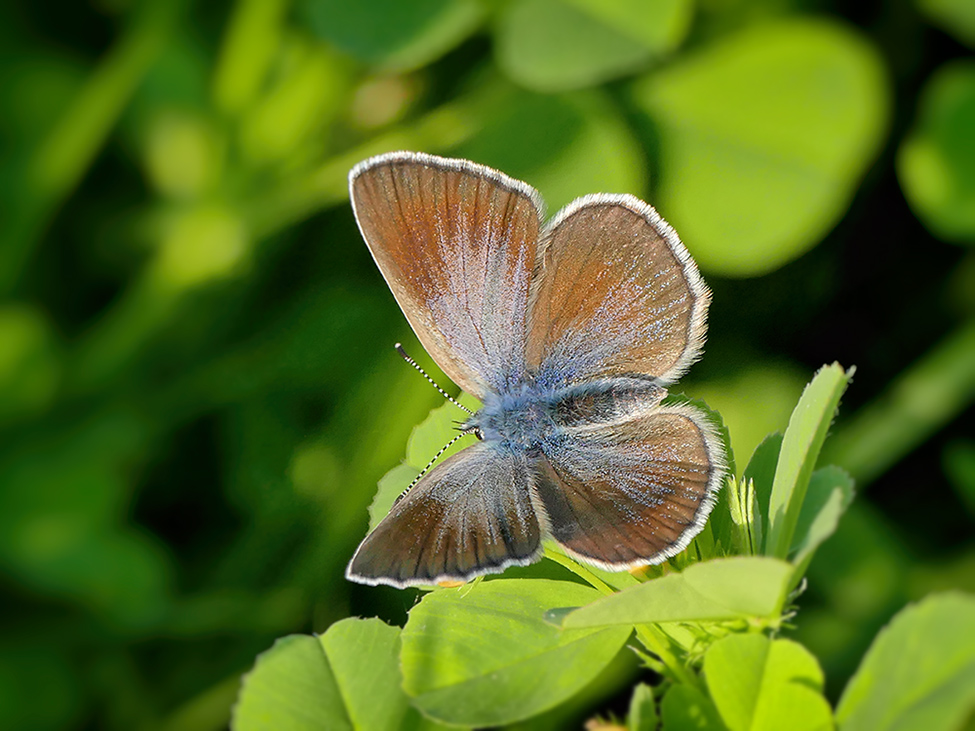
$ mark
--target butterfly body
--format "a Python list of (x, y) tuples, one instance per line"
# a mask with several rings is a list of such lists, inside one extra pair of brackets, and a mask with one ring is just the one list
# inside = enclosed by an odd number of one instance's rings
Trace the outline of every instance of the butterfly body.
[(666, 395), (666, 391), (653, 383), (634, 379), (604, 380), (556, 389), (539, 387), (529, 375), (528, 380), (503, 393), (487, 392), (483, 407), (462, 426), (462, 430), (474, 432), (480, 439), (501, 449), (526, 452), (541, 450), (564, 441), (567, 429), (584, 425), (609, 421), (635, 409), (653, 406)]
[(350, 192), (357, 221), (376, 263), (422, 344), (453, 381), (484, 404), (460, 428), (481, 439), (426, 472), (361, 544), (346, 571), (352, 581), (400, 587), (466, 579), (538, 560), (545, 537), (551, 537), (570, 555), (611, 571), (658, 562), (684, 549), (705, 522), (724, 477), (724, 451), (714, 428), (702, 413), (691, 406), (663, 404), (667, 389), (701, 353), (710, 294), (676, 234), (648, 205), (629, 195), (592, 195), (577, 199), (545, 225), (541, 199), (536, 190), (495, 170), (464, 161), (402, 151), (360, 162), (350, 173)]

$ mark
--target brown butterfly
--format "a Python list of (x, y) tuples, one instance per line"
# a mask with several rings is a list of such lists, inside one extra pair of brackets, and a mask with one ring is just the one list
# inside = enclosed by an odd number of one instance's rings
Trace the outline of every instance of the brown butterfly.
[(683, 550), (704, 525), (725, 475), (724, 450), (713, 426), (701, 411), (687, 405), (660, 405), (667, 388), (701, 355), (711, 294), (673, 229), (648, 205), (630, 195), (591, 195), (575, 200), (544, 225), (542, 200), (535, 189), (486, 166), (418, 153), (396, 152), (367, 159), (350, 172), (351, 199), (359, 228), (383, 276), (423, 346), (453, 381), (484, 404), (460, 429), (481, 439), (426, 472), (360, 545), (345, 574), (353, 581), (402, 587), (468, 579), (537, 560), (548, 535), (569, 555), (610, 571), (658, 563)]

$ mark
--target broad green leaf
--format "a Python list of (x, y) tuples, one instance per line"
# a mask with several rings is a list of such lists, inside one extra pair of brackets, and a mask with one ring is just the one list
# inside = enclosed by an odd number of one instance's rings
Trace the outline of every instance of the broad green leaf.
[(493, 94), (485, 94), (477, 112), (483, 120), (483, 128), (471, 139), (452, 149), (451, 154), (490, 165), (532, 185), (541, 191), (550, 215), (577, 197), (596, 192), (642, 194), (646, 187), (646, 170), (642, 151), (630, 127), (617, 108), (605, 94), (593, 90), (559, 95), (535, 94), (498, 84)]
[(948, 240), (971, 244), (975, 243), (975, 136), (971, 133), (975, 125), (975, 61), (964, 60), (947, 64), (935, 71), (921, 94), (914, 128), (901, 146), (897, 160), (898, 175), (906, 196), (916, 214), (935, 235)]
[(639, 683), (634, 688), (627, 717), (627, 731), (656, 731), (659, 721), (654, 698), (653, 689), (645, 683)]
[(828, 466), (815, 471), (811, 476), (808, 489), (799, 516), (789, 557), (797, 566), (802, 567), (806, 565), (819, 545), (835, 532), (840, 518), (852, 501), (854, 492), (854, 480), (845, 472), (836, 466)]
[(402, 689), (398, 666), (399, 630), (376, 619), (367, 620), (350, 618), (333, 624), (324, 635), (317, 637), (294, 635), (278, 640), (270, 650), (259, 656), (253, 670), (244, 678), (233, 717), (233, 728), (237, 731), (252, 729), (298, 730), (305, 729), (351, 729), (365, 731), (403, 728), (405, 720), (418, 721)]
[(527, 87), (542, 91), (555, 91), (590, 86), (637, 69), (677, 45), (687, 32), (690, 18), (690, 2), (686, 0), (655, 0), (651, 2), (636, 0), (525, 0), (510, 5), (503, 11), (495, 34), (498, 63), (513, 79)]
[(772, 640), (760, 634), (729, 635), (714, 643), (704, 657), (704, 673), (710, 694), (724, 722), (731, 731), (777, 731), (784, 728), (793, 731), (829, 730), (833, 728), (832, 711), (822, 693), (824, 678), (816, 659), (802, 646), (790, 640)]
[(553, 707), (583, 688), (607, 666), (629, 636), (629, 627), (597, 630), (562, 630), (544, 621), (545, 612), (557, 607), (585, 605), (600, 596), (597, 591), (584, 585), (558, 581), (501, 579), (464, 587), (434, 591), (412, 609), (402, 636), (401, 660), (405, 690), (424, 714), (446, 723), (477, 726), (494, 726), (521, 720)]
[(868, 40), (853, 29), (832, 21), (807, 18), (787, 20), (750, 27), (639, 81), (634, 88), (634, 102), (648, 114), (658, 134), (661, 166), (667, 177), (654, 204), (680, 234), (703, 269), (726, 276), (757, 276), (777, 269), (814, 246), (844, 214), (864, 172), (881, 146), (889, 113), (889, 96), (883, 61)]
[(719, 621), (760, 617), (764, 618), (775, 617), (781, 612), (792, 567), (783, 561), (757, 556), (718, 559), (692, 565), (680, 574), (669, 574), (603, 598), (568, 614), (563, 623), (564, 627), (591, 627), (611, 625), (630, 625), (676, 621)]
[(975, 710), (975, 596), (957, 592), (932, 596), (901, 611), (877, 636), (843, 694), (837, 710), (840, 731), (907, 731), (912, 728), (930, 731), (951, 731), (962, 728)]
[(934, 22), (947, 32), (970, 47), (975, 48), (975, 4), (968, 0), (917, 0), (917, 7)]
[(796, 526), (804, 501), (810, 478), (841, 398), (853, 374), (853, 369), (846, 371), (835, 363), (820, 369), (804, 391), (787, 428), (778, 460), (768, 509), (769, 533), (766, 542), (766, 555), (786, 558), (792, 545)]
[(661, 703), (662, 728), (666, 731), (727, 731), (727, 727), (722, 722), (713, 701), (697, 688), (686, 685), (675, 685), (666, 692)]
[(235, 731), (265, 730), (300, 731), (316, 731), (327, 728), (352, 731), (353, 726), (344, 706), (336, 680), (318, 639), (303, 635), (292, 635), (277, 640), (272, 648), (258, 656), (253, 670), (244, 677), (237, 702), (233, 710), (232, 727)]
[(474, 31), (482, 20), (483, 9), (477, 0), (414, 0), (408, 3), (397, 0), (360, 0), (356, 3), (339, 0), (304, 0), (300, 4), (301, 13), (314, 33), (357, 58), (384, 68), (401, 70), (417, 68), (434, 60), (458, 44)]

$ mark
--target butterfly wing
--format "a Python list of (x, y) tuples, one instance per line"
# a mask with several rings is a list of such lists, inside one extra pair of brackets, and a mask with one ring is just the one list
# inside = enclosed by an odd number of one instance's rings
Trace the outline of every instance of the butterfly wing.
[(383, 584), (399, 587), (448, 581), (466, 581), (475, 576), (502, 571), (506, 566), (531, 564), (540, 554), (540, 528), (530, 497), (527, 458), (480, 442), (452, 456), (438, 465), (420, 480), (362, 542), (347, 569), (346, 576), (351, 580), (372, 585)]
[(694, 263), (671, 227), (649, 206), (633, 196), (593, 195), (578, 199), (560, 212), (544, 232), (532, 296), (527, 356), (530, 368), (537, 371), (541, 387), (558, 388), (604, 377), (643, 374), (664, 385), (675, 381), (700, 354), (706, 331), (706, 312), (711, 296)]
[(350, 173), (350, 194), (358, 225), (378, 266), (420, 342), (452, 380), (464, 390), (482, 399), (486, 390), (498, 390), (521, 377), (524, 365), (528, 294), (541, 223), (542, 203), (535, 189), (484, 166), (417, 153), (400, 152), (377, 156), (357, 165)]
[(646, 406), (621, 417), (590, 425), (565, 428), (561, 438), (543, 446), (544, 454), (532, 464), (537, 500), (546, 514), (551, 535), (570, 554), (611, 571), (660, 562), (684, 549), (705, 523), (724, 477), (724, 453), (714, 428), (701, 412), (689, 406)]

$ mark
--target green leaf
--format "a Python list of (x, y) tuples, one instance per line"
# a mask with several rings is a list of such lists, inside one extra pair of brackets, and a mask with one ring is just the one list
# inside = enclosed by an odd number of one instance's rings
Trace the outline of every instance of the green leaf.
[(877, 636), (843, 694), (837, 710), (840, 731), (907, 731), (914, 728), (935, 731), (960, 729), (975, 710), (975, 618), (975, 596), (958, 593), (947, 593), (930, 597), (901, 611)]
[(970, 244), (975, 243), (975, 136), (971, 133), (975, 125), (975, 62), (964, 60), (944, 65), (936, 70), (921, 93), (917, 118), (913, 129), (899, 149), (897, 160), (898, 176), (911, 207), (926, 226), (936, 235), (947, 240)]
[(722, 722), (714, 703), (701, 691), (694, 687), (686, 685), (675, 685), (666, 692), (661, 703), (662, 728), (666, 731), (727, 731), (727, 727)]
[(831, 708), (822, 694), (823, 674), (815, 658), (799, 644), (789, 640), (771, 640), (760, 634), (729, 635), (714, 643), (705, 655), (704, 672), (710, 694), (724, 722), (731, 731), (776, 731), (787, 728), (791, 731), (833, 729)]
[(812, 474), (806, 496), (800, 511), (790, 555), (793, 563), (800, 567), (807, 565), (817, 547), (834, 533), (841, 517), (852, 501), (854, 493), (854, 481), (846, 472), (836, 466), (829, 466), (818, 470)]
[(471, 34), (481, 22), (483, 13), (480, 3), (475, 0), (414, 0), (408, 3), (397, 0), (361, 0), (352, 3), (339, 0), (305, 0), (299, 5), (304, 18), (313, 32), (358, 59), (388, 69), (407, 70), (420, 67), (444, 54)]
[(691, 5), (687, 0), (655, 0), (651, 2), (636, 0), (525, 0), (508, 6), (502, 14), (496, 33), (496, 51), (499, 65), (515, 80), (527, 87), (541, 91), (554, 91), (591, 86), (644, 66), (653, 58), (674, 48), (684, 37), (689, 26)]
[(764, 537), (763, 517), (759, 508), (753, 481), (749, 480), (741, 482), (732, 478), (724, 492), (727, 498), (727, 508), (729, 527), (728, 534), (723, 540), (732, 555), (760, 555)]
[(917, 4), (919, 9), (941, 28), (970, 47), (975, 48), (975, 5), (969, 0), (918, 0)]
[(252, 671), (244, 677), (237, 703), (233, 711), (232, 726), (235, 731), (282, 729), (288, 731), (316, 730), (328, 728), (353, 730), (352, 723), (344, 707), (334, 674), (323, 652), (320, 642), (316, 638), (302, 635), (292, 635), (277, 640), (271, 649), (259, 655)]
[(629, 708), (626, 727), (627, 731), (656, 731), (659, 723), (654, 697), (653, 690), (650, 686), (644, 683), (639, 683), (634, 688)]
[(279, 639), (270, 650), (258, 656), (254, 669), (244, 678), (233, 716), (233, 728), (237, 731), (253, 729), (285, 730), (320, 729), (394, 730), (402, 728), (407, 717), (417, 720), (406, 695), (401, 691), (398, 664), (399, 630), (376, 619), (350, 619), (334, 623), (321, 637), (294, 635)]
[(568, 614), (562, 625), (567, 628), (628, 625), (675, 621), (720, 621), (759, 617), (768, 618), (777, 616), (781, 612), (793, 567), (785, 562), (765, 557), (734, 557), (693, 564), (680, 574), (669, 574), (606, 597)]
[(742, 476), (743, 480), (751, 480), (754, 484), (757, 506), (762, 515), (767, 517), (774, 480), (783, 441), (783, 434), (775, 433), (766, 437), (755, 450)]
[(660, 165), (667, 175), (655, 203), (665, 218), (674, 225), (703, 269), (725, 276), (756, 276), (775, 270), (810, 249), (844, 214), (864, 173), (882, 143), (890, 106), (884, 65), (875, 48), (855, 30), (832, 21), (805, 18), (753, 26), (641, 80), (634, 88), (635, 103), (648, 114), (659, 137)]
[(369, 508), (369, 531), (373, 530), (390, 511), (396, 499), (419, 474), (419, 470), (409, 465), (402, 464), (393, 468), (380, 479), (377, 492)]
[(793, 414), (785, 434), (776, 468), (768, 511), (769, 529), (765, 554), (783, 558), (787, 557), (792, 544), (798, 518), (802, 508), (811, 475), (842, 396), (853, 374), (853, 369), (846, 371), (835, 363), (820, 369), (806, 388)]
[(588, 684), (607, 666), (629, 636), (629, 628), (564, 631), (544, 621), (545, 612), (557, 607), (576, 606), (593, 601), (600, 593), (584, 585), (558, 581), (505, 579), (480, 582), (473, 586), (433, 591), (412, 609), (403, 633), (401, 658), (405, 690), (424, 714), (445, 723), (478, 726), (494, 726), (521, 720), (558, 705)]
[(451, 150), (452, 154), (492, 166), (534, 186), (542, 193), (549, 212), (553, 213), (577, 197), (596, 192), (643, 194), (647, 180), (644, 155), (630, 127), (615, 104), (602, 92), (584, 91), (559, 95), (534, 94), (498, 83), (491, 93), (485, 93), (475, 113), (483, 120), (483, 127), (476, 136)]

